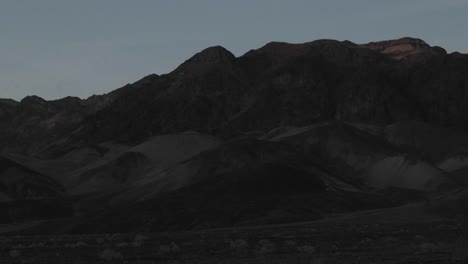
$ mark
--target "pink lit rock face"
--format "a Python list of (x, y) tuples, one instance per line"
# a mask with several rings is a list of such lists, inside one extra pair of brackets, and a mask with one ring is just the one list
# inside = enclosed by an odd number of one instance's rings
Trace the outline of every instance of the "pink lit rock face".
[(446, 51), (439, 47), (432, 47), (427, 44), (423, 40), (410, 38), (401, 38), (403, 39), (377, 42), (373, 42), (368, 44), (362, 45), (361, 46), (381, 53), (391, 57), (392, 58), (398, 60), (406, 59), (406, 58), (417, 55), (430, 55), (434, 56), (441, 55), (446, 55)]
[[(180, 254), (243, 254), (247, 256), (297, 254), (311, 256), (372, 252), (378, 255), (415, 250), (427, 255), (435, 254), (450, 255), (452, 246), (464, 247), (453, 235), (466, 227), (466, 212), (468, 133), (468, 55), (457, 53), (447, 54), (442, 48), (432, 47), (420, 39), (404, 38), (358, 45), (348, 41), (320, 40), (299, 44), (272, 42), (238, 57), (220, 46), (211, 47), (196, 54), (170, 73), (163, 75), (154, 74), (107, 94), (94, 96), (84, 100), (71, 97), (50, 101), (32, 95), (18, 102), (0, 98), (0, 188), (1, 234), (88, 234), (84, 240), (61, 245), (76, 253), (85, 248), (97, 248), (105, 258), (121, 260), (138, 253), (168, 258)], [(13, 239), (5, 244), (13, 259), (28, 253)], [(115, 239), (102, 233), (119, 233), (124, 239), (113, 244), (101, 242)], [(130, 235), (143, 231), (149, 236), (134, 242)], [(216, 227), (226, 231), (222, 241)], [(177, 233), (170, 239), (159, 232)], [(201, 242), (198, 232), (208, 239)], [(333, 243), (344, 234), (346, 238)]]

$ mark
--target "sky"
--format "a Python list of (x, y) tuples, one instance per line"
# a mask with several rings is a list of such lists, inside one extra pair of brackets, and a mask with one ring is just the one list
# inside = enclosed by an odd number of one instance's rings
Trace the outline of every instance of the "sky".
[(444, 47), (448, 52), (459, 51), (468, 54), (468, 36), (465, 29), (468, 24), (468, 0), (316, 0), (166, 0), (0, 0), (0, 98), (12, 98), (18, 101), (28, 95), (37, 95), (49, 100), (72, 96), (86, 98), (94, 94), (103, 94), (133, 82), (151, 73), (163, 74), (168, 73), (196, 53), (210, 46), (222, 45), (238, 57), (251, 49), (258, 48), (271, 41), (298, 43), (321, 39), (349, 40), (358, 43), (399, 38), (407, 36), (421, 38), (431, 45)]

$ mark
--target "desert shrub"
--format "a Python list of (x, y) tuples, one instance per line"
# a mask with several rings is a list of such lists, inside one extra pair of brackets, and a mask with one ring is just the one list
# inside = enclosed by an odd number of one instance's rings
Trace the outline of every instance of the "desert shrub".
[(414, 239), (417, 241), (424, 241), (425, 239), (425, 237), (421, 235), (415, 235)]
[(15, 258), (17, 258), (21, 256), (21, 251), (17, 249), (11, 249), (9, 253), (10, 257)]
[(96, 243), (99, 244), (103, 244), (105, 242), (105, 238), (103, 237), (97, 237), (96, 239)]
[(158, 250), (158, 254), (163, 255), (176, 254), (180, 252), (180, 248), (176, 243), (172, 242), (169, 244), (162, 244), (160, 245)]
[(426, 242), (419, 245), (419, 249), (424, 253), (433, 253), (438, 251), (439, 249), (439, 248), (436, 244), (428, 242)]
[(249, 244), (246, 240), (241, 239), (237, 239), (235, 240), (231, 240), (229, 244), (230, 251), (235, 254), (248, 254)]
[(399, 242), (398, 238), (390, 236), (386, 236), (386, 237), (381, 238), (379, 241), (384, 245), (387, 247), (390, 246), (394, 246), (399, 244)]
[(306, 244), (308, 245), (304, 245), (297, 248), (297, 251), (304, 254), (311, 255), (315, 253), (316, 252), (316, 248), (314, 246), (310, 245)]
[(275, 251), (275, 245), (271, 241), (266, 239), (261, 239), (257, 244), (255, 248), (255, 254), (258, 255), (266, 255), (273, 254)]
[(129, 243), (125, 242), (119, 242), (121, 243), (117, 243), (115, 246), (119, 248), (126, 247), (130, 246), (129, 245)]
[(99, 254), (99, 256), (100, 258), (106, 261), (108, 261), (119, 260), (123, 258), (121, 253), (109, 248), (104, 250)]
[(160, 245), (158, 250), (158, 254), (164, 255), (169, 254), (171, 253), (171, 249), (170, 245), (162, 244), (164, 245)]
[(87, 243), (82, 241), (79, 241), (75, 243), (74, 246), (75, 247), (85, 247), (89, 245)]
[(141, 247), (145, 242), (145, 240), (149, 239), (147, 237), (140, 234), (138, 234), (134, 239), (132, 243), (132, 246), (135, 247)]
[(374, 240), (368, 237), (365, 238), (359, 241), (358, 246), (359, 247), (369, 247), (373, 245), (374, 244)]
[(75, 243), (69, 243), (65, 244), (65, 247), (68, 248), (75, 248), (88, 246), (88, 244), (82, 241), (79, 241)]
[(455, 243), (455, 244), (452, 251), (452, 259), (455, 260), (468, 260), (468, 242), (464, 239), (458, 239)]
[(291, 240), (287, 240), (283, 242), (282, 249), (285, 253), (291, 253), (296, 251), (297, 249), (297, 243), (295, 241)]
[(180, 248), (176, 243), (172, 242), (171, 243), (171, 248), (173, 253), (178, 253), (180, 252)]

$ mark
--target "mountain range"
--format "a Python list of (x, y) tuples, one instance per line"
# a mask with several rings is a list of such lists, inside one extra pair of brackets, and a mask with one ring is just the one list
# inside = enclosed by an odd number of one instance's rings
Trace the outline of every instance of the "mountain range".
[[(310, 221), (361, 210), (392, 207), (433, 199), (454, 190), (466, 191), (468, 174), (468, 55), (455, 52), (449, 54), (443, 48), (430, 46), (421, 39), (405, 38), (358, 45), (349, 41), (320, 40), (299, 44), (272, 42), (238, 57), (219, 45), (199, 52), (168, 74), (154, 74), (109, 93), (83, 99), (72, 97), (49, 101), (31, 95), (18, 102), (10, 99), (0, 99), (0, 200), (4, 222), (13, 223), (41, 220), (19, 232), (87, 233), (188, 230), (247, 225), (260, 225)], [(458, 214), (460, 208), (454, 206), (449, 214)], [(463, 204), (466, 195), (453, 198)], [(62, 220), (51, 229), (50, 221)]]

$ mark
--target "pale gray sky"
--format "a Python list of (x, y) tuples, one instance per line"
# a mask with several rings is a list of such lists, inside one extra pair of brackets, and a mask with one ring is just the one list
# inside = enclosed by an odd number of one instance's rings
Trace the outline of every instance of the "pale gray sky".
[(441, 46), (450, 51), (468, 52), (468, 36), (465, 29), (468, 24), (468, 0), (341, 0), (237, 0), (233, 1), (211, 0), (6, 0), (0, 0), (0, 98), (11, 98), (19, 100), (27, 95), (35, 94), (48, 99), (56, 99), (70, 95), (85, 98), (92, 95), (105, 93), (137, 80), (151, 73), (167, 73), (195, 53), (209, 46), (222, 45), (237, 55), (241, 55), (251, 49), (257, 48), (271, 41), (302, 42), (325, 38), (348, 40), (358, 43), (411, 36), (421, 38), (433, 45)]

